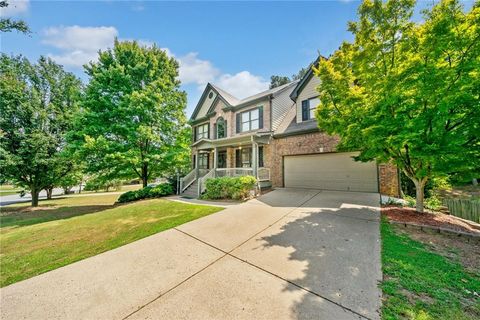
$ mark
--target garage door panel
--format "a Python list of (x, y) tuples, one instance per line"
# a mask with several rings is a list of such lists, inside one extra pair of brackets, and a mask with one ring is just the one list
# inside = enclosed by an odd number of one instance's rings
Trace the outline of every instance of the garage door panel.
[(375, 162), (366, 163), (356, 162), (351, 158), (359, 153), (334, 153), (330, 154), (324, 154), (293, 156), (286, 156), (284, 160), (285, 187), (314, 188), (318, 189), (335, 190), (374, 192), (378, 192), (377, 177), (377, 171)]

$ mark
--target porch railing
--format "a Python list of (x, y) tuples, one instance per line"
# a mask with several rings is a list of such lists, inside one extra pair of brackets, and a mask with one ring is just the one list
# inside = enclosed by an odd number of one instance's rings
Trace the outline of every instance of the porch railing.
[(258, 182), (259, 181), (269, 181), (270, 179), (270, 170), (269, 168), (265, 168), (261, 167), (263, 168), (258, 168), (257, 175)]
[(191, 171), (188, 174), (182, 178), (180, 178), (180, 188), (181, 192), (179, 193), (183, 193), (196, 179), (196, 171), (195, 169)]
[(235, 177), (240, 176), (253, 175), (253, 169), (251, 168), (217, 168), (216, 171), (216, 177)]
[[(182, 193), (193, 183), (198, 179), (198, 195), (201, 195), (206, 189), (206, 180), (211, 178), (222, 177), (234, 177), (251, 175), (252, 177), (254, 174), (252, 168), (219, 168), (215, 169), (198, 169), (198, 178), (196, 175), (196, 170), (193, 170), (184, 177), (180, 179), (180, 189)], [(270, 168), (258, 168), (257, 175), (257, 181), (270, 181)]]

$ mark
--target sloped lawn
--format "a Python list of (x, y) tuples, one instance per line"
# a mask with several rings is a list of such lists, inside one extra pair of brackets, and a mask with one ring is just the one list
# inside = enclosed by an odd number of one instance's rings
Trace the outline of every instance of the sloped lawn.
[[(446, 246), (440, 250), (434, 247), (431, 242), (422, 242), (413, 240), (409, 234), (401, 233), (383, 217), (381, 226), (382, 238), (382, 259), (384, 280), (382, 286), (384, 298), (382, 312), (382, 318), (386, 320), (395, 319), (415, 319), (419, 320), (440, 319), (480, 319), (480, 270), (468, 268), (462, 264), (462, 260), (454, 247)], [(434, 235), (431, 237), (446, 237), (441, 235)], [(478, 254), (472, 251), (465, 254)], [(441, 239), (448, 243), (449, 239)]]
[(113, 205), (119, 195), (93, 196), (87, 196), (66, 198), (47, 201), (42, 201), (39, 208), (33, 209), (24, 204), (2, 209), (0, 220), (1, 225), (0, 232), (0, 267), (1, 271), (0, 282), (2, 287), (13, 283), (129, 243), (142, 238), (187, 222), (223, 210), (217, 207), (188, 204), (160, 199), (147, 200), (125, 205)]

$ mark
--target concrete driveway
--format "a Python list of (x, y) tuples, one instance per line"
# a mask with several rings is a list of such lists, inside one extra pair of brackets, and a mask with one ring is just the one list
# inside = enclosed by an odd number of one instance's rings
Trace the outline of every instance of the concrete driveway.
[(82, 319), (329, 319), (379, 319), (381, 292), (377, 286), (381, 278), (380, 255), (378, 194), (297, 189), (279, 189), (243, 204), (232, 206), (216, 214), (208, 216), (116, 249), (1, 289), (1, 319), (31, 318)]

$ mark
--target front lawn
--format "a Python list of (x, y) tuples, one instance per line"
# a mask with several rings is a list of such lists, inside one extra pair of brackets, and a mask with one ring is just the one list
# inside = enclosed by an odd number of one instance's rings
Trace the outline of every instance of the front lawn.
[[(440, 249), (433, 246), (432, 239), (422, 242), (414, 240), (407, 234), (399, 232), (395, 226), (389, 224), (384, 216), (381, 223), (383, 272), (384, 280), (382, 286), (384, 296), (382, 312), (382, 318), (386, 320), (393, 319), (416, 319), (420, 320), (437, 319), (480, 319), (480, 271), (476, 268), (472, 269), (466, 264), (462, 266), (463, 261), (455, 247), (445, 246)], [(466, 255), (472, 256), (479, 253), (474, 251), (476, 245), (472, 244)], [(432, 235), (432, 237), (446, 237), (441, 235)], [(452, 243), (447, 239), (441, 239), (445, 242)]]
[(0, 185), (0, 197), (10, 195), (18, 194), (21, 190), (21, 188), (18, 188), (11, 185)]
[(188, 204), (160, 199), (155, 199), (137, 202), (126, 205), (113, 205), (119, 195), (92, 195), (65, 198), (39, 202), (41, 207), (33, 209), (24, 204), (19, 204), (2, 208), (0, 235), (1, 252), (0, 265), (0, 286), (4, 286), (106, 251), (187, 222), (223, 210), (218, 207)]

